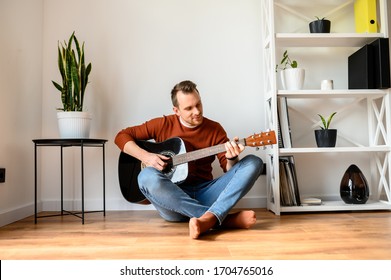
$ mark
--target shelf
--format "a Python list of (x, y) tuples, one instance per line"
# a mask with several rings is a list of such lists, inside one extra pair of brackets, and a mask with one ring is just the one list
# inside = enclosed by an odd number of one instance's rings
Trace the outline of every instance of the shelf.
[(376, 98), (384, 96), (388, 93), (386, 90), (374, 89), (358, 89), (354, 90), (342, 89), (327, 90), (313, 89), (308, 89), (304, 90), (278, 90), (277, 94), (279, 97), (300, 98), (346, 98), (369, 97), (376, 97)]
[(291, 206), (281, 206), (281, 212), (310, 212), (333, 211), (353, 211), (382, 210), (391, 210), (391, 204), (386, 202), (378, 201), (380, 202), (369, 201), (365, 204), (346, 204), (341, 199), (337, 201), (323, 201), (321, 205)]
[(323, 148), (319, 148), (315, 147), (307, 148), (280, 148), (279, 151), (280, 155), (294, 154), (307, 153), (341, 153), (362, 152), (370, 153), (373, 152), (387, 152), (391, 151), (391, 147), (389, 146), (377, 146), (375, 147), (345, 147)]
[(277, 94), (279, 97), (300, 98), (348, 98), (379, 97), (385, 96), (387, 93), (387, 91), (375, 89), (371, 89), (349, 90), (320, 90), (314, 89), (316, 90), (298, 90), (294, 91), (288, 90), (278, 90)]
[(380, 33), (313, 33), (277, 33), (275, 39), (276, 37), (276, 42), (279, 46), (290, 47), (361, 47), (365, 45), (372, 42), (378, 38), (384, 38), (384, 34)]

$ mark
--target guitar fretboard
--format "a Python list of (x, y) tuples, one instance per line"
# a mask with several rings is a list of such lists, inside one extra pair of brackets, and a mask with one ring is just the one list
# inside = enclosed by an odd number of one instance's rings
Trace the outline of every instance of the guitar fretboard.
[[(173, 165), (174, 166), (182, 164), (202, 158), (203, 158), (220, 153), (226, 151), (225, 146), (225, 144), (220, 144), (218, 145), (193, 151), (182, 154), (179, 154), (172, 157), (172, 161)], [(237, 143), (245, 146), (246, 144), (245, 139), (240, 139)]]

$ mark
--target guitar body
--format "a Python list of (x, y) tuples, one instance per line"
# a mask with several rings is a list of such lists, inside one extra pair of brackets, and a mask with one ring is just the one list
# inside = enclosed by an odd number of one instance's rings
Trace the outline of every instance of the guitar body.
[[(138, 175), (143, 168), (143, 163), (137, 159), (121, 151), (119, 158), (118, 169), (119, 183), (122, 195), (128, 201), (132, 203), (149, 204), (149, 202), (141, 192), (139, 189), (138, 180)], [(142, 148), (150, 152), (164, 155), (170, 157), (170, 158), (176, 155), (186, 153), (185, 144), (181, 138), (175, 137), (177, 138), (171, 138), (163, 142), (157, 143), (146, 141), (137, 141), (136, 143)], [(188, 167), (186, 163), (175, 166), (174, 167), (169, 160), (167, 168), (163, 172), (172, 182), (179, 183), (185, 180), (188, 174)]]

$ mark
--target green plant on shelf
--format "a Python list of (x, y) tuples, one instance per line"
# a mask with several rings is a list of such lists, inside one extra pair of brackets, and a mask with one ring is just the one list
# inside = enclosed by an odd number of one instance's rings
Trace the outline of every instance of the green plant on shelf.
[(296, 60), (293, 60), (290, 58), (287, 50), (284, 51), (283, 56), (279, 65), (277, 63), (276, 67), (276, 71), (277, 73), (278, 69), (283, 70), (287, 69), (289, 67), (293, 68), (297, 68), (298, 66), (298, 64)]
[(329, 129), (330, 124), (333, 118), (337, 112), (333, 112), (327, 119), (327, 122), (325, 118), (326, 117), (324, 117), (320, 114), (317, 115), (320, 117), (320, 118), (322, 122), (323, 126), (320, 126), (321, 129)]

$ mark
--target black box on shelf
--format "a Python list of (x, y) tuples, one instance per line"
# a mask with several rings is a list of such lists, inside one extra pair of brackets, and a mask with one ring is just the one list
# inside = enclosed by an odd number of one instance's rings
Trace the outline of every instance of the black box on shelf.
[(364, 46), (348, 57), (348, 89), (384, 89), (390, 87), (390, 63), (389, 56), (389, 38), (379, 38), (373, 42)]
[(357, 51), (348, 57), (348, 89), (375, 89), (374, 80), (374, 59), (373, 46), (366, 45)]
[(389, 45), (389, 38), (380, 38), (369, 44), (373, 46), (374, 54), (374, 85), (376, 89), (385, 89), (390, 87), (390, 68)]

